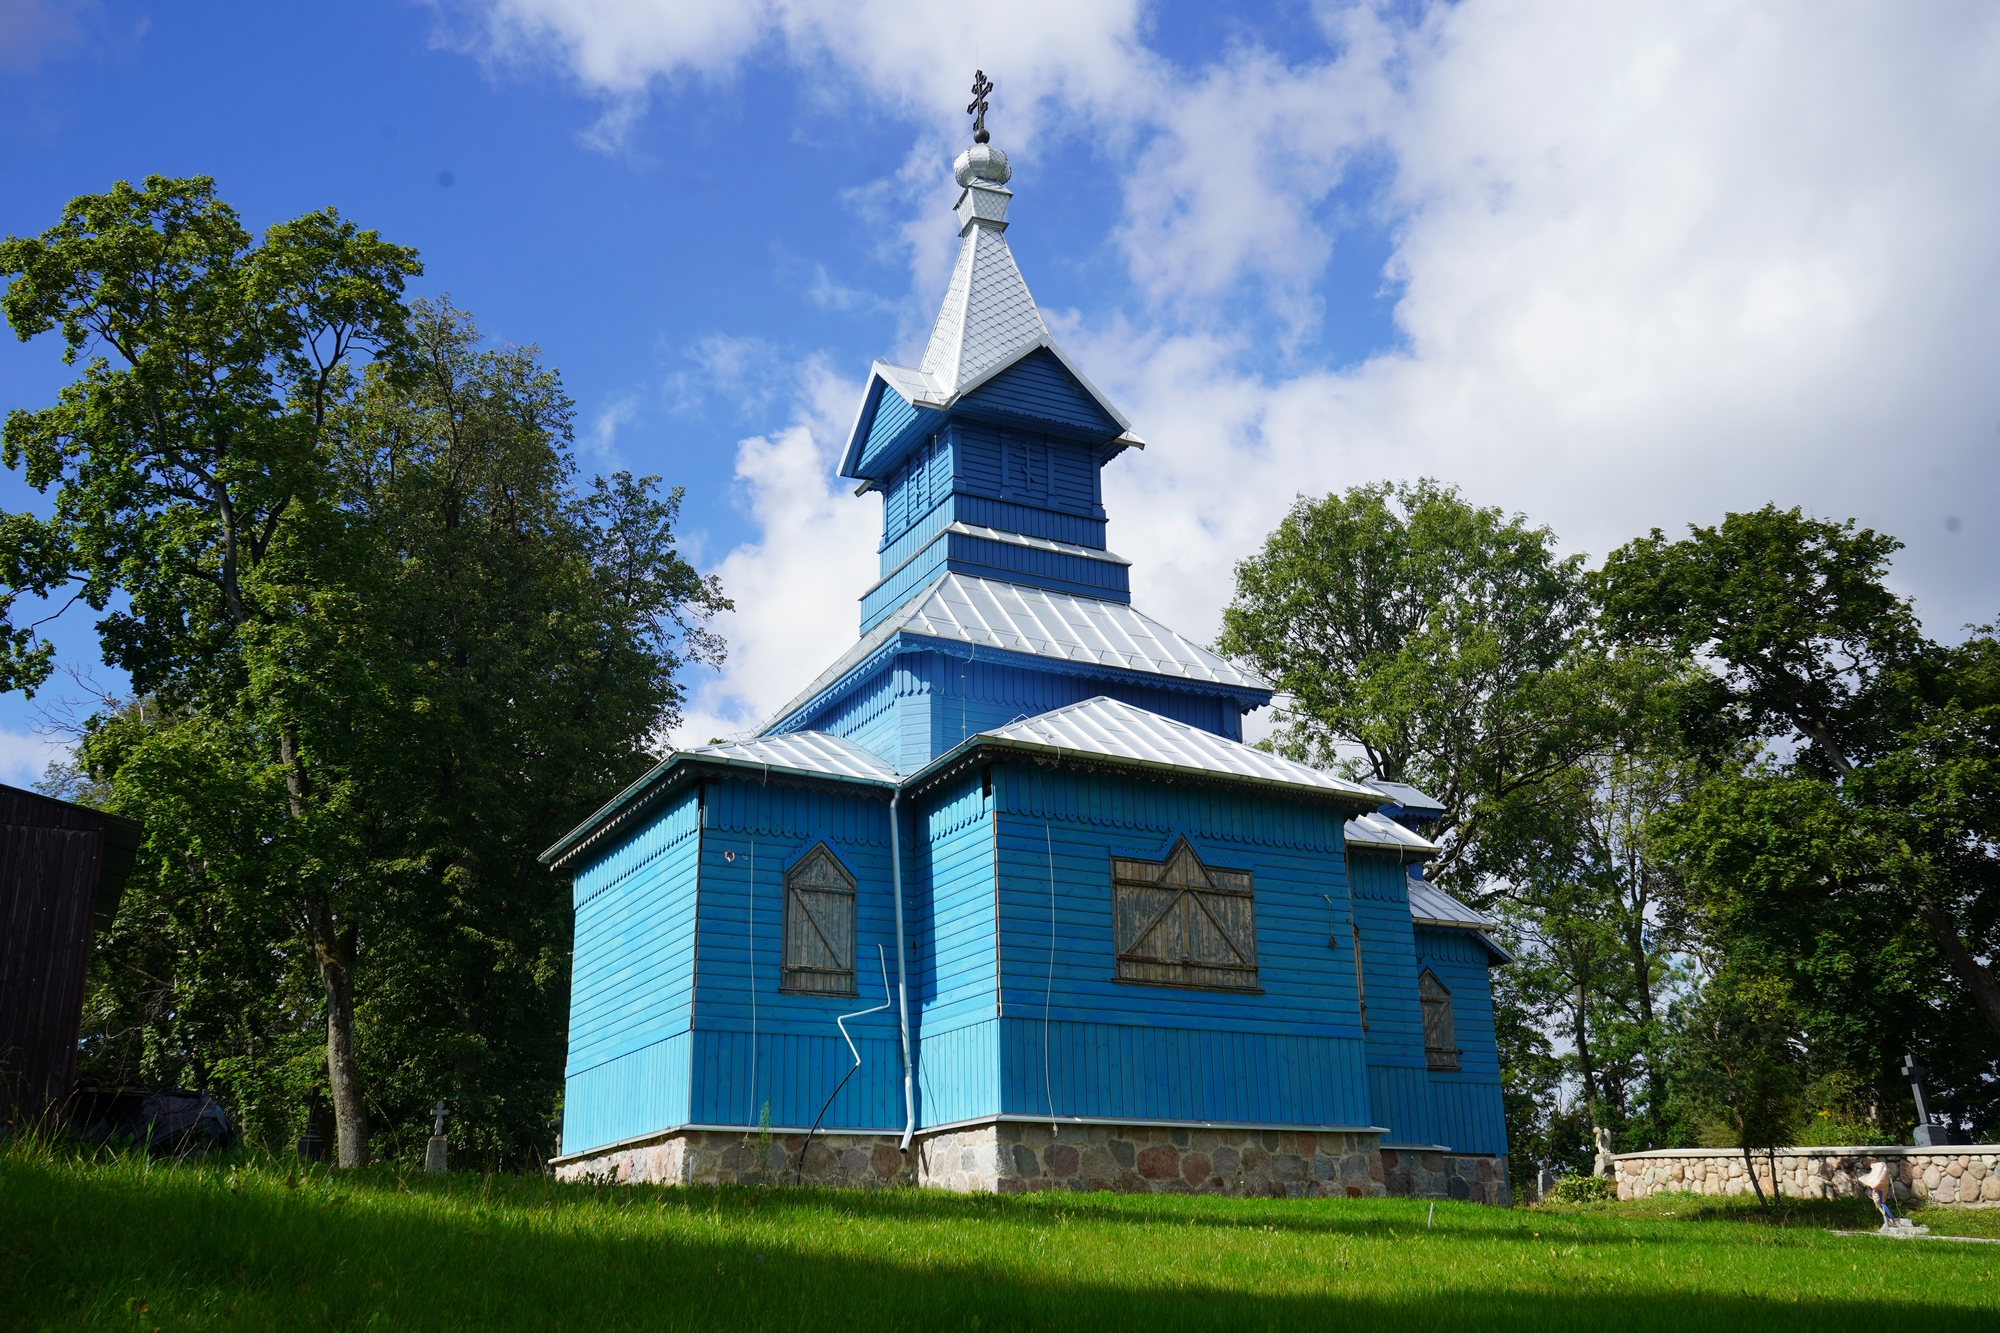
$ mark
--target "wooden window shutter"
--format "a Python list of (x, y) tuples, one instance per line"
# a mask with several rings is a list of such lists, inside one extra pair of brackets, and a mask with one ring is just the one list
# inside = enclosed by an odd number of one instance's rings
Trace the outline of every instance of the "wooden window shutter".
[(1418, 984), (1427, 1068), (1443, 1070), (1455, 1070), (1459, 1067), (1451, 998), (1450, 993), (1428, 968), (1420, 974)]
[(851, 996), (856, 994), (855, 973), (856, 903), (855, 880), (824, 844), (820, 844), (785, 874), (784, 958), (781, 976), (781, 991)]
[(1142, 984), (1253, 991), (1259, 989), (1252, 876), (1247, 873), (1205, 867), (1186, 840), (1181, 839), (1163, 862), (1113, 858), (1115, 978)]

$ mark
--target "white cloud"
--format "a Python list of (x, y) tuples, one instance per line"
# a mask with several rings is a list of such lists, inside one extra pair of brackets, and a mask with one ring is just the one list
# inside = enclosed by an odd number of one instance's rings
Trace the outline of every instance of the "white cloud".
[(598, 132), (613, 145), (657, 81), (732, 78), (741, 62), (766, 48), (780, 51), (797, 63), (835, 66), (875, 97), (949, 138), (963, 131), (952, 104), (964, 102), (967, 76), (976, 64), (1007, 73), (999, 96), (1010, 111), (1010, 131), (1024, 143), (1032, 137), (1044, 111), (1041, 102), (1092, 105), (1139, 86), (1138, 72), (1149, 60), (1138, 40), (1142, 9), (1137, 0), (1016, 0), (1003, 8), (980, 8), (922, 0), (754, 0), (730, 5), (665, 0), (464, 0), (448, 8), (466, 18), (445, 40), (501, 63), (536, 64), (553, 60), (612, 109)]
[[(1107, 477), (1107, 496), (1141, 596), (1196, 634), (1213, 630), (1234, 559), (1253, 548), (1293, 494), (1427, 472), (1553, 525), (1573, 548), (1599, 553), (1655, 524), (1673, 530), (1773, 500), (1875, 525), (1912, 541), (1897, 571), (1938, 633), (1995, 609), (1989, 571), (2000, 563), (1995, 425), (2000, 416), (2000, 252), (1990, 240), (2000, 226), (2000, 11), (1973, 6), (1896, 9), (1824, 5), (1471, 3), (1435, 11), (1379, 65), (1376, 89), (1346, 71), (1395, 161), (1397, 319), (1408, 345), (1347, 373), (1264, 378), (1232, 371), (1232, 348), (1186, 332), (1133, 342), (1115, 329), (1081, 352), (1158, 447)], [(1187, 209), (1168, 228), (1221, 236), (1251, 254), (1263, 233)], [(1145, 277), (1156, 290), (1197, 282), (1203, 245), (1188, 244), (1189, 259)], [(1271, 89), (1242, 79), (1248, 125), (1264, 124)], [(1293, 177), (1295, 199), (1322, 189), (1335, 164)], [(1230, 113), (1218, 104), (1203, 120), (1212, 139)]]
[[(1656, 524), (1670, 531), (1773, 500), (1892, 531), (1912, 542), (1896, 573), (1937, 633), (1998, 611), (1990, 573), (2000, 556), (2000, 120), (2000, 9), (1974, 1), (1898, 7), (1819, 0), (1649, 0), (1581, 7), (1564, 0), (1462, 0), (1405, 22), (1365, 5), (1328, 11), (1328, 48), (1303, 56), (1240, 45), (1167, 79), (1134, 2), (1017, 5), (1003, 18), (915, 0), (766, 4), (681, 24), (677, 6), (505, 0), (491, 9), (494, 51), (558, 50), (581, 83), (606, 99), (640, 97), (654, 79), (725, 76), (767, 43), (908, 117), (917, 137), (901, 172), (849, 199), (894, 215), (924, 301), (934, 301), (954, 240), (936, 205), (972, 53), (1002, 80), (1009, 149), (1027, 158), (1081, 135), (1124, 170), (1124, 216), (1106, 219), (1143, 302), (1061, 317), (1065, 343), (1154, 444), (1107, 472), (1113, 547), (1135, 559), (1135, 600), (1187, 634), (1213, 634), (1237, 559), (1254, 548), (1295, 494), (1428, 473), (1554, 527), (1571, 547), (1598, 554)], [(764, 538), (730, 553), (719, 570), (738, 603), (729, 676), (697, 701), (718, 734), (750, 723), (795, 691), (854, 631), (853, 596), (871, 580), (876, 506), (853, 500), (829, 475), (858, 387), (821, 375), (799, 425), (740, 446), (738, 474)], [(1345, 372), (1298, 366), (1289, 359), (1319, 316), (1319, 285), (1342, 237), (1328, 206), (1361, 153), (1383, 162), (1401, 345)], [(1245, 303), (1292, 332), (1286, 347), (1260, 347), (1242, 317)]]
[(819, 362), (810, 362), (801, 377), (795, 422), (782, 432), (740, 441), (735, 472), (741, 498), (764, 538), (732, 549), (714, 568), (738, 610), (718, 617), (714, 626), (730, 645), (725, 674), (698, 676), (676, 742), (696, 744), (749, 732), (835, 658), (858, 633), (858, 594), (876, 579), (875, 541), (880, 525), (879, 501), (860, 502), (832, 475), (863, 385), (831, 374)]
[(26, 789), (42, 778), (49, 763), (69, 757), (71, 746), (51, 736), (0, 730), (0, 781)]

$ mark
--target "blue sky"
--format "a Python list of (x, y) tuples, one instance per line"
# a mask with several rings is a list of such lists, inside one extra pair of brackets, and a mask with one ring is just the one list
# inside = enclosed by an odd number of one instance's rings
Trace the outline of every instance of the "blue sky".
[[(495, 339), (539, 344), (575, 395), (583, 464), (655, 472), (687, 488), (686, 538), (740, 601), (726, 673), (690, 680), (695, 739), (746, 728), (846, 646), (871, 565), (876, 504), (832, 483), (831, 464), (869, 362), (921, 344), (953, 253), (947, 162), (966, 139), (963, 88), (976, 61), (997, 81), (992, 130), (1017, 163), (1011, 243), (1058, 336), (1153, 443), (1108, 478), (1112, 547), (1134, 558), (1137, 604), (1195, 637), (1214, 633), (1232, 561), (1249, 552), (1295, 493), (1428, 473), (1554, 526), (1571, 548), (1599, 555), (1625, 537), (1775, 500), (1889, 529), (1910, 543), (1897, 575), (1936, 632), (1994, 615), (2000, 439), (2000, 184), (2000, 28), (1991, 5), (1629, 4), (1612, 13), (1552, 3), (1216, 6), (1035, 0), (999, 12), (905, 0), (767, 0), (719, 10), (667, 0), (505, 0), (427, 5), (371, 0), (332, 6), (0, 0), (0, 231), (40, 231), (71, 196), (151, 173), (208, 175), (256, 227), (327, 204), (423, 254), (422, 293), (450, 292)], [(0, 342), (0, 409), (48, 402), (66, 374), (51, 343)], [(33, 707), (0, 700), (0, 780), (23, 781), (43, 757)], [(73, 612), (56, 636), (68, 661), (97, 661), (88, 619)], [(5, 475), (0, 505), (39, 502)]]

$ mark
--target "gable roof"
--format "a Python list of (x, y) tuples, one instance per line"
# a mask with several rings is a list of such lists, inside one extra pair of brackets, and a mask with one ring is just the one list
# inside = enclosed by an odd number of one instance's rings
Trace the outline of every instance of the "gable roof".
[[(1368, 813), (1349, 820), (1343, 833), (1348, 846), (1398, 854), (1403, 861), (1421, 861), (1431, 859), (1440, 849), (1438, 845), (1379, 813)], [(1373, 790), (1381, 785), (1369, 780), (1356, 784)]]
[[(1119, 443), (1140, 448), (1145, 443), (1132, 432), (1131, 423), (1053, 341), (1007, 243), (1003, 225), (967, 225), (954, 269), (919, 367), (903, 367), (880, 361), (874, 363), (838, 474), (858, 478), (864, 448), (884, 393), (895, 393), (911, 408), (943, 411), (1039, 349), (1048, 350), (1122, 433)], [(927, 428), (912, 427), (910, 434), (920, 437)]]
[(1147, 673), (1268, 695), (1270, 684), (1127, 605), (948, 571), (874, 627), (767, 722), (758, 735), (765, 735), (900, 634), (1026, 654), (1078, 664)]
[(1146, 770), (1226, 778), (1262, 786), (1295, 789), (1372, 804), (1380, 796), (1364, 786), (1109, 697), (1099, 696), (976, 735), (926, 768), (937, 769), (972, 747), (999, 745), (1008, 748), (1046, 751), (1057, 757), (1095, 758)]

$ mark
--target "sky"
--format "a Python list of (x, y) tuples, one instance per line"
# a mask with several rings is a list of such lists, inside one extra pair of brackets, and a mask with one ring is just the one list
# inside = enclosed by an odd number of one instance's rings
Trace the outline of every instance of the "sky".
[[(1300, 495), (1428, 475), (1544, 525), (1593, 562), (1627, 539), (1774, 503), (1891, 532), (1905, 541), (1892, 580), (1941, 639), (2000, 607), (2000, 7), (1987, 2), (1699, 1), (1199, 4), (1033, 0), (995, 6), (892, 0), (436, 0), (303, 5), (0, 0), (0, 234), (41, 232), (71, 197), (151, 174), (205, 174), (256, 229), (327, 205), (423, 255), (418, 295), (451, 294), (495, 341), (538, 345), (577, 401), (577, 455), (586, 472), (626, 468), (683, 487), (686, 550), (735, 600), (724, 668), (690, 670), (683, 743), (746, 732), (837, 656), (856, 635), (859, 593), (874, 579), (880, 503), (832, 477), (871, 361), (917, 359), (956, 251), (949, 161), (970, 139), (964, 108), (975, 66), (996, 82), (988, 125), (1015, 165), (1009, 241), (1057, 339), (1149, 442), (1106, 470), (1110, 547), (1133, 560), (1134, 604), (1194, 639), (1212, 639), (1241, 560)], [(61, 745), (61, 684), (36, 701), (0, 697), (0, 781), (28, 782)], [(52, 341), (0, 338), (0, 410), (46, 405), (69, 376)], [(113, 693), (86, 609), (52, 625), (61, 660)], [(16, 474), (0, 474), (0, 508), (46, 507)]]

